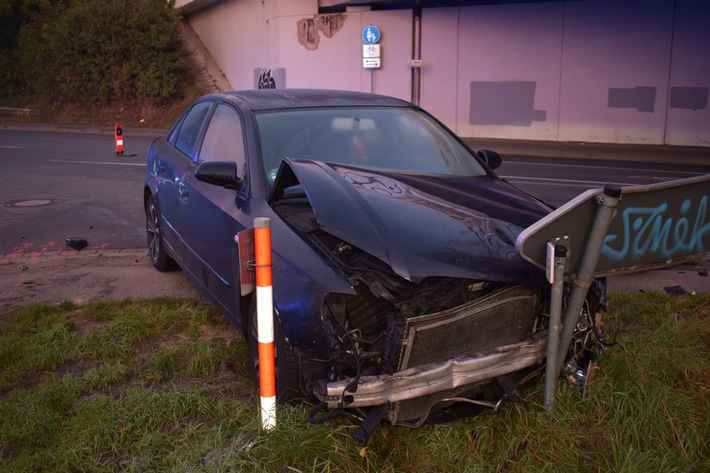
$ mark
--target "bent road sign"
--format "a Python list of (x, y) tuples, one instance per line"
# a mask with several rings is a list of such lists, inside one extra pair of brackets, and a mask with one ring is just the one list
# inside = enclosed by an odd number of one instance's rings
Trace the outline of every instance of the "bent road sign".
[[(681, 262), (710, 253), (710, 175), (648, 185), (628, 186), (621, 188), (621, 199), (613, 213), (611, 223), (602, 247), (594, 275), (601, 276), (615, 273), (639, 271)], [(522, 257), (545, 270), (548, 243), (565, 239), (569, 252), (567, 274), (576, 274), (598, 209), (597, 199), (602, 193), (602, 189), (593, 189), (585, 192), (526, 229), (516, 239), (516, 248)]]

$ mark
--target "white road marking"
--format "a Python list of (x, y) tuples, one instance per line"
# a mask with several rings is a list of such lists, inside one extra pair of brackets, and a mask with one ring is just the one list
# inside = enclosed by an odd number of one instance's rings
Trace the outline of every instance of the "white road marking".
[[(523, 162), (509, 161), (505, 159), (504, 164), (513, 164), (525, 166), (526, 165), (531, 165), (537, 167), (553, 167), (558, 168), (562, 167), (575, 168), (583, 168), (597, 170), (605, 167), (602, 165), (587, 165), (575, 164), (553, 163)], [(656, 172), (659, 170), (628, 167), (608, 167), (605, 169), (613, 169), (617, 171), (632, 172)], [(674, 174), (689, 175), (693, 176), (699, 174), (698, 172), (686, 171), (677, 171), (665, 169), (661, 172)]]
[(129, 166), (141, 166), (145, 167), (147, 165), (144, 163), (123, 163), (105, 162), (83, 161), (61, 160), (51, 159), (48, 161), (52, 162), (63, 163), (79, 164), (100, 165), (106, 165)]
[[(517, 184), (521, 183), (566, 186), (578, 187), (597, 186), (603, 186), (610, 183), (608, 182), (576, 180), (544, 178), (540, 178), (517, 176), (499, 176)], [(638, 184), (616, 182), (617, 185), (624, 186), (636, 185)]]

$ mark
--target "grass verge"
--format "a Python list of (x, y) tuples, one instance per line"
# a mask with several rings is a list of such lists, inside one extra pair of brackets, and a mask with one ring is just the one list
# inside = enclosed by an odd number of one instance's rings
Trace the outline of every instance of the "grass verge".
[(660, 294), (612, 295), (606, 332), (618, 331), (618, 343), (603, 355), (585, 398), (559, 380), (554, 413), (542, 410), (542, 380), (526, 389), (526, 403), (508, 406), (506, 415), (487, 413), (453, 422), (412, 429), (384, 425), (376, 430), (365, 448), (350, 437), (354, 425), (337, 420), (313, 426), (306, 422), (309, 405), (279, 407), (277, 429), (269, 434), (259, 434), (255, 394), (251, 384), (245, 344), (214, 308), (192, 301), (164, 298), (140, 301), (26, 306), (0, 316), (0, 471), (231, 471), (270, 472), (495, 471), (506, 472), (552, 471), (679, 471), (710, 471), (710, 295), (669, 296)]

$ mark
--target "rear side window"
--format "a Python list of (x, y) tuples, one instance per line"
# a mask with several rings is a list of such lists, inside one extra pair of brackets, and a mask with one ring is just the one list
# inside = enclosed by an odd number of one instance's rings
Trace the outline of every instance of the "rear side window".
[(188, 156), (194, 159), (195, 153), (202, 128), (206, 118), (213, 104), (212, 102), (202, 102), (193, 106), (184, 119), (179, 131), (175, 145), (178, 149)]
[(241, 121), (237, 113), (231, 107), (219, 103), (209, 123), (201, 149), (199, 157), (199, 162), (208, 161), (233, 161), (237, 164), (240, 178), (244, 176), (245, 166), (245, 151)]

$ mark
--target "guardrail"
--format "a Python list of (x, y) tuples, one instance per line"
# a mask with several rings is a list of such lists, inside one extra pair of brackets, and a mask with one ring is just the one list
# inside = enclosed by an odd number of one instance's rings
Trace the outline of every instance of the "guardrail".
[(29, 115), (38, 114), (39, 110), (27, 108), (4, 107), (0, 107), (0, 115)]

